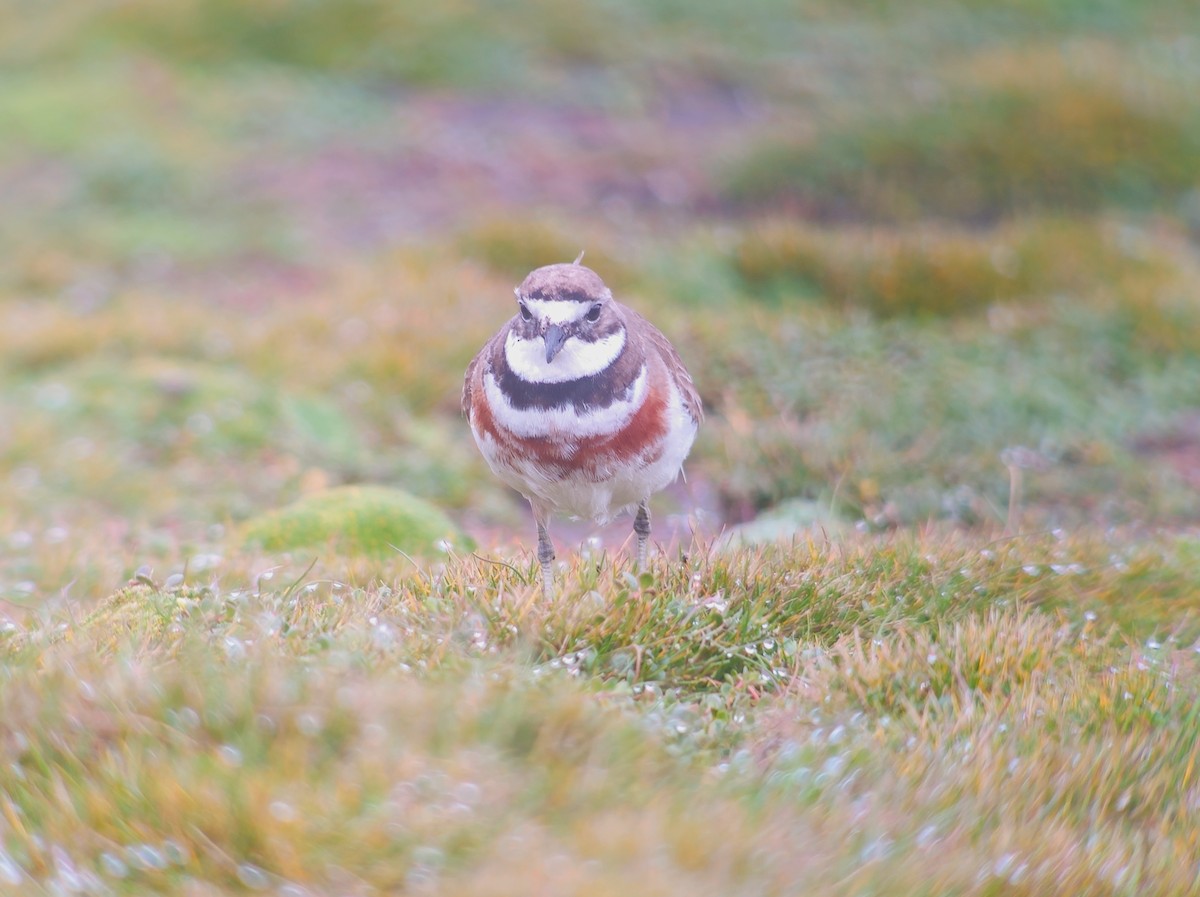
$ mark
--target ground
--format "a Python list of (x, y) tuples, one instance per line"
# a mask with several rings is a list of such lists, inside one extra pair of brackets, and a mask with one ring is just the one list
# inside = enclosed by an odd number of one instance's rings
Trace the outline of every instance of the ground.
[[(1195, 823), (1200, 569), (1200, 179), (1200, 55), (1188, 2), (748, 3), (477, 4), (145, 2), (38, 7), (0, 2), (0, 481), (0, 887), (6, 893), (877, 894), (1200, 894)], [(657, 550), (647, 574), (631, 571), (628, 525), (557, 524), (559, 595), (541, 598), (529, 509), (488, 474), (457, 408), (464, 365), (513, 310), (512, 287), (532, 268), (582, 251), (618, 295), (669, 334), (694, 375), (708, 414), (682, 483), (655, 501)]]

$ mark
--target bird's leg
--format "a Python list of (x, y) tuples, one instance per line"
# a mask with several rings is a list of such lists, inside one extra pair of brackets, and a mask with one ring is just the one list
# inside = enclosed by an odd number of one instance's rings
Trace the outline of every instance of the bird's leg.
[(633, 524), (634, 531), (637, 536), (637, 572), (642, 572), (647, 567), (648, 553), (648, 540), (651, 530), (650, 517), (648, 507), (648, 500), (644, 500), (639, 506)]
[(553, 575), (551, 565), (555, 558), (555, 552), (546, 526), (546, 522), (540, 514), (537, 521), (538, 535), (538, 559), (541, 567), (543, 584), (543, 596), (548, 600), (553, 597)]

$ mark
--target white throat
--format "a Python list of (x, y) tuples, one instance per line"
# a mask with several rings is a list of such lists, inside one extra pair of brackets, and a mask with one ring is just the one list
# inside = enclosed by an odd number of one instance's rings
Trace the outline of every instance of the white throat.
[(599, 373), (607, 368), (620, 356), (626, 341), (625, 328), (594, 342), (587, 342), (574, 337), (569, 337), (553, 360), (547, 364), (544, 339), (540, 336), (530, 340), (522, 339), (513, 331), (508, 332), (505, 345), (505, 356), (508, 366), (520, 379), (534, 383), (556, 383), (576, 380)]

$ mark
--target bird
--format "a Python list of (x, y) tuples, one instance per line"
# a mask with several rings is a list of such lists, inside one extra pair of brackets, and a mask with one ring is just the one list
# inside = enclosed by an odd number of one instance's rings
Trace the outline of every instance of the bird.
[(535, 519), (544, 597), (552, 598), (554, 548), (548, 531), (554, 514), (606, 523), (624, 513), (634, 512), (638, 572), (646, 568), (650, 532), (649, 497), (677, 480), (704, 416), (701, 400), (690, 374), (668, 338), (640, 314), (618, 301), (597, 273), (581, 263), (582, 255), (572, 263), (551, 264), (533, 270), (515, 290), (517, 311), (487, 342), (466, 368), (461, 402), (475, 442), (494, 475), (527, 498)]

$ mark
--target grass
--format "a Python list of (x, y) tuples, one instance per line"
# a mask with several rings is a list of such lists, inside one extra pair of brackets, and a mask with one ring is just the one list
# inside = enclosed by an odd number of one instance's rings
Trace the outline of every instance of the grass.
[(1176, 200), (1197, 184), (1190, 161), (1200, 146), (1200, 126), (1192, 103), (1176, 92), (1189, 83), (1186, 77), (1166, 86), (1104, 45), (1083, 45), (1073, 54), (1064, 51), (1002, 55), (953, 73), (953, 83), (931, 86), (933, 100), (824, 131), (816, 141), (765, 144), (729, 171), (725, 192), (732, 201), (749, 204), (789, 204), (818, 217), (857, 220), (911, 221), (924, 216), (974, 224), (1044, 210), (1087, 212), (1114, 205), (1143, 209)]
[[(846, 877), (865, 888), (898, 881), (911, 891), (985, 893), (1003, 879), (1034, 891), (1061, 876), (1078, 888), (1165, 893), (1190, 886), (1188, 803), (1194, 769), (1194, 574), (1186, 541), (1151, 567), (1112, 561), (1113, 544), (1009, 539), (987, 550), (942, 537), (726, 554), (699, 549), (685, 562), (661, 562), (644, 580), (630, 580), (623, 563), (572, 561), (563, 575), (567, 601), (544, 602), (532, 571), (454, 560), (434, 576), (408, 573), (356, 587), (305, 576), (286, 584), (133, 584), (81, 618), (50, 617), (6, 635), (3, 740), (15, 761), (3, 770), (9, 885), (79, 881), (89, 888), (181, 890), (191, 879), (234, 890), (268, 888), (335, 889), (347, 874), (374, 888), (514, 889), (609, 888), (647, 874), (652, 893), (754, 893), (804, 882), (825, 889)], [(1148, 576), (1181, 585), (1179, 606), (1141, 609), (1164, 625), (1141, 645), (1119, 626), (1131, 586)], [(521, 868), (548, 851), (571, 859), (530, 879)], [(956, 860), (929, 868), (925, 855), (950, 847)], [(32, 700), (34, 675), (52, 702)], [(783, 849), (804, 831), (804, 848)]]
[[(886, 526), (946, 515), (966, 522), (1004, 520), (1009, 481), (1004, 451), (1025, 446), (1037, 457), (1025, 506), (1031, 526), (1069, 524), (1107, 500), (1105, 518), (1188, 517), (1188, 492), (1161, 488), (1174, 473), (1145, 465), (1144, 456), (1123, 434), (1173, 425), (1195, 374), (1193, 350), (1162, 351), (1154, 364), (1143, 363), (1149, 346), (1139, 346), (1138, 329), (1154, 319), (1148, 314), (1111, 310), (1103, 300), (1094, 304), (1057, 299), (1040, 308), (992, 309), (987, 321), (880, 324), (871, 320), (849, 325), (791, 301), (787, 307), (763, 313), (758, 321), (729, 320), (711, 334), (708, 375), (727, 386), (712, 394), (725, 412), (702, 436), (702, 452), (721, 453), (724, 497), (730, 506), (769, 505), (785, 497), (805, 496)], [(1104, 396), (1102, 415), (1090, 398), (1099, 387)], [(1177, 328), (1164, 331), (1177, 338), (1187, 331)], [(720, 345), (720, 333), (738, 336)]]
[[(1195, 169), (1200, 76), (1186, 2), (749, 3), (468, 4), (231, 2), (0, 3), (0, 492), (0, 892), (7, 894), (790, 894), (1198, 894), (1196, 827), (1200, 336)], [(511, 290), (530, 268), (583, 251), (618, 296), (667, 332), (694, 375), (707, 411), (682, 489), (654, 500), (657, 546), (648, 572), (630, 569), (627, 520), (607, 530), (556, 521), (558, 595), (542, 598), (527, 507), (488, 474), (458, 409), (462, 369), (514, 309)], [(246, 531), (265, 521), (288, 532), (248, 543)]]
[(964, 232), (936, 228), (920, 229), (858, 228), (830, 232), (788, 220), (768, 220), (740, 237), (729, 263), (747, 288), (767, 298), (808, 293), (845, 309), (862, 308), (879, 317), (956, 315), (1058, 295), (1070, 295), (1093, 300), (1107, 295), (1130, 306), (1149, 323), (1158, 311), (1154, 297), (1172, 280), (1174, 263), (1169, 255), (1121, 247), (1119, 230), (1094, 223), (1050, 218), (981, 232)]

